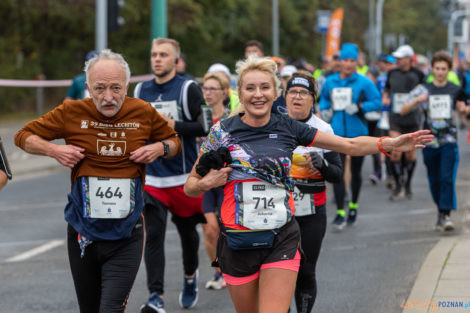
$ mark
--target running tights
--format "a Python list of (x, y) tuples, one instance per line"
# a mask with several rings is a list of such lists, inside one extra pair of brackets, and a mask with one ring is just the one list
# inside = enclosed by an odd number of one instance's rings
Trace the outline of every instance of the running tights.
[[(144, 211), (146, 230), (146, 243), (144, 256), (147, 273), (147, 284), (150, 292), (158, 292), (161, 296), (164, 292), (164, 275), (165, 263), (164, 246), (168, 208), (154, 197), (145, 191), (144, 193), (145, 204)], [(181, 240), (183, 255), (183, 260), (184, 274), (188, 276), (194, 274), (198, 267), (199, 234), (197, 233), (196, 226), (200, 221), (196, 216), (184, 218), (173, 215), (172, 220), (175, 224)]]
[[(351, 156), (351, 194), (352, 192), (351, 202), (357, 203), (359, 196), (360, 190), (362, 183), (362, 178), (361, 173), (364, 157), (362, 156)], [(335, 198), (337, 206), (337, 210), (344, 210), (345, 185), (343, 178), (339, 183), (333, 185), (334, 193)], [(341, 160), (343, 164), (345, 164), (346, 154), (340, 154)]]
[(304, 253), (306, 260), (300, 265), (295, 292), (295, 299), (297, 311), (299, 313), (310, 313), (315, 302), (317, 292), (316, 275), (316, 265), (325, 233), (326, 229), (326, 213), (325, 204), (315, 208), (316, 214), (298, 217), (296, 219), (300, 227), (301, 235), (301, 247)]
[(70, 265), (80, 310), (81, 313), (120, 313), (124, 312), (127, 302), (128, 297), (136, 277), (142, 257), (143, 247), (143, 221), (139, 219), (130, 237), (121, 240), (95, 241), (86, 247), (83, 258), (81, 258), (81, 251), (77, 239), (78, 234), (69, 224), (68, 229), (68, 252)]

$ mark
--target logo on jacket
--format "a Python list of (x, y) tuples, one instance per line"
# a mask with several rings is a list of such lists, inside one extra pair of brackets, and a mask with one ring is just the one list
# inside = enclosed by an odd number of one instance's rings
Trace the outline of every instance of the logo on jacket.
[(98, 155), (107, 156), (121, 156), (125, 154), (126, 152), (126, 141), (117, 141), (101, 140), (97, 140), (97, 153)]
[(82, 120), (81, 123), (81, 128), (83, 129), (87, 129), (89, 124), (89, 121), (87, 120)]

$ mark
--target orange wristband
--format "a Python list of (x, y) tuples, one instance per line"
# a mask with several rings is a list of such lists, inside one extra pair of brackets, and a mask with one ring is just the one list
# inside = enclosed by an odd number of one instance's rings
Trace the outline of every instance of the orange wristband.
[(383, 149), (382, 144), (383, 139), (387, 138), (391, 138), (388, 136), (385, 136), (381, 137), (378, 141), (377, 146), (380, 152), (389, 157), (391, 157), (391, 156), (388, 152)]

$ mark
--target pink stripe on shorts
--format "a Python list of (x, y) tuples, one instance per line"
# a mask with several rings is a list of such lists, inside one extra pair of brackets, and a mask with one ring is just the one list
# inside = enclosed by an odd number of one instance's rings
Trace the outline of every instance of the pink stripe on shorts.
[[(291, 270), (297, 272), (299, 271), (301, 256), (298, 250), (297, 250), (296, 254), (293, 259), (288, 260), (284, 260), (270, 263), (262, 264), (260, 270), (271, 268)], [(237, 277), (222, 273), (226, 283), (230, 285), (241, 285), (246, 284), (254, 280), (258, 279), (260, 271), (259, 271), (251, 275), (242, 277)]]

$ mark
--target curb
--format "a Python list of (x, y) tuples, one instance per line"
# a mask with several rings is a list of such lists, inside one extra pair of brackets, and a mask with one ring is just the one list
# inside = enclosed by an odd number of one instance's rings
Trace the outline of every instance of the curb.
[[(424, 305), (426, 301), (431, 301), (433, 298), (439, 282), (448, 260), (455, 247), (460, 236), (449, 238), (441, 238), (429, 253), (421, 267), (416, 280), (409, 296), (406, 302), (402, 304), (402, 307), (412, 302), (421, 301)], [(415, 313), (417, 309), (413, 307), (409, 308), (405, 307), (402, 312), (405, 313)]]

